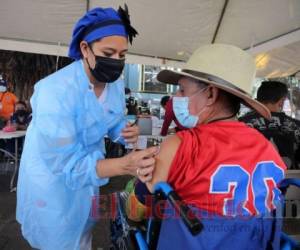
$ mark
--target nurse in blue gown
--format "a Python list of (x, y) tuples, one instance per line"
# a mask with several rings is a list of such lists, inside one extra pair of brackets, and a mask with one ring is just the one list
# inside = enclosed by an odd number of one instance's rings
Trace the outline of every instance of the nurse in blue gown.
[(32, 111), (32, 121), (27, 131), (21, 163), (17, 189), (17, 219), (21, 226), (23, 236), (33, 248), (45, 250), (76, 249), (91, 249), (91, 230), (96, 221), (90, 215), (93, 197), (99, 196), (99, 187), (107, 183), (109, 177), (127, 174), (136, 175), (145, 182), (151, 178), (154, 167), (154, 155), (157, 148), (150, 148), (143, 151), (133, 152), (121, 158), (105, 159), (103, 141), (106, 135), (114, 141), (133, 143), (137, 141), (138, 131), (137, 126), (129, 126), (124, 118), (125, 102), (123, 81), (118, 80), (123, 70), (128, 44), (137, 33), (130, 23), (128, 11), (121, 8), (117, 11), (111, 8), (96, 8), (86, 13), (75, 25), (68, 55), (75, 60), (73, 63), (41, 80), (35, 86), (34, 93), (31, 99)]

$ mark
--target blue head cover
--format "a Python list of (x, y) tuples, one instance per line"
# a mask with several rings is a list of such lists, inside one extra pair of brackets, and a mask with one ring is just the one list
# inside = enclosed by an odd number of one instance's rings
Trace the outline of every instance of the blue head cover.
[(80, 42), (84, 40), (88, 43), (90, 43), (101, 38), (115, 35), (120, 36), (128, 37), (130, 42), (132, 41), (132, 37), (136, 35), (137, 33), (133, 27), (131, 27), (129, 18), (128, 9), (125, 4), (125, 10), (120, 7), (118, 12), (112, 8), (95, 8), (89, 11), (77, 22), (73, 31), (72, 40), (70, 44), (69, 51), (69, 57), (77, 60), (81, 58), (80, 48), (79, 46)]

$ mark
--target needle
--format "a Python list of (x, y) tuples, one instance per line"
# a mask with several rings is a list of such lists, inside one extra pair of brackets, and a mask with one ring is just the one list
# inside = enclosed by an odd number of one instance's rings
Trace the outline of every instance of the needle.
[(130, 127), (132, 127), (137, 124), (138, 120), (137, 118), (134, 122), (135, 123), (132, 123), (131, 122)]

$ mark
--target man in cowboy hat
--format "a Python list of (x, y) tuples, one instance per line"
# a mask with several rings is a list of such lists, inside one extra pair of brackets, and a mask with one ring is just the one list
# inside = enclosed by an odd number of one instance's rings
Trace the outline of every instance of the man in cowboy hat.
[[(274, 210), (280, 199), (280, 192), (276, 185), (284, 178), (285, 165), (271, 143), (263, 137), (260, 133), (241, 122), (237, 121), (236, 116), (240, 108), (240, 103), (247, 105), (268, 119), (270, 114), (267, 108), (257, 101), (251, 98), (250, 93), (255, 74), (255, 64), (253, 58), (244, 51), (234, 46), (221, 44), (205, 45), (195, 51), (181, 72), (166, 70), (161, 71), (157, 77), (159, 81), (170, 84), (178, 84), (181, 92), (181, 97), (173, 97), (173, 107), (176, 118), (183, 126), (190, 129), (179, 132), (175, 135), (166, 139), (162, 144), (156, 160), (156, 167), (151, 181), (145, 184), (151, 192), (155, 184), (162, 181), (169, 183), (179, 195), (185, 203), (195, 208), (201, 216), (201, 221), (204, 226), (202, 231), (198, 236), (193, 237), (179, 219), (168, 218), (163, 221), (157, 249), (249, 249), (249, 243), (252, 249), (266, 249), (267, 245), (273, 244), (275, 250), (278, 245), (280, 226), (273, 231), (274, 226), (277, 220), (271, 216), (267, 219), (263, 218)], [(137, 183), (135, 193), (137, 200), (142, 202), (141, 189), (141, 183)]]

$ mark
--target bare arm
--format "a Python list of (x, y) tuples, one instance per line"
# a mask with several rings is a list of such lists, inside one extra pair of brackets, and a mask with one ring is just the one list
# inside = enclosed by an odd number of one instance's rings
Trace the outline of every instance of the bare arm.
[(178, 136), (174, 135), (174, 136), (169, 137), (165, 140), (163, 142), (160, 147), (160, 150), (156, 157), (155, 169), (154, 170), (152, 179), (148, 182), (146, 182), (147, 187), (151, 193), (152, 191), (153, 193), (153, 189), (156, 183), (164, 181), (164, 182), (167, 181), (168, 176), (171, 165), (181, 142), (180, 138)]
[[(158, 154), (156, 155), (155, 160), (156, 160), (152, 180), (145, 182), (145, 183), (149, 191), (152, 192), (154, 187), (156, 183), (163, 181), (167, 181), (169, 171), (173, 160), (176, 154), (178, 148), (181, 142), (179, 137), (175, 136), (169, 137), (161, 144), (160, 150)], [(145, 217), (147, 208), (146, 204), (140, 202), (138, 196), (143, 196), (149, 195), (145, 193), (139, 193), (140, 192), (144, 192), (136, 188), (136, 185), (135, 188), (132, 193), (131, 193), (126, 205), (127, 207), (127, 217), (134, 221), (139, 221)], [(137, 194), (138, 191), (138, 195)]]

